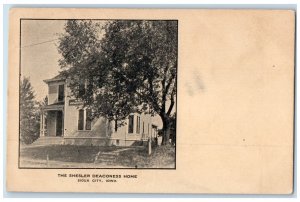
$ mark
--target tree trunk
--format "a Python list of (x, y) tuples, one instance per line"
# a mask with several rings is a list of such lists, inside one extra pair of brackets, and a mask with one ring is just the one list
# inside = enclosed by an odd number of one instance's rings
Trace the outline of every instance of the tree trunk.
[(171, 143), (169, 141), (170, 137), (170, 133), (171, 125), (170, 118), (166, 115), (162, 115), (161, 117), (163, 124), (163, 130), (162, 145), (167, 145)]
[(164, 131), (164, 133), (162, 141), (162, 145), (167, 145), (171, 143), (169, 141), (170, 137), (170, 127), (168, 126), (164, 129), (163, 133)]

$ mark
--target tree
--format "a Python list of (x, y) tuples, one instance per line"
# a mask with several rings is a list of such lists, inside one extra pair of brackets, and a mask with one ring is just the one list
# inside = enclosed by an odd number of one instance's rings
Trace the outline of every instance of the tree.
[(171, 141), (172, 145), (176, 145), (176, 117), (177, 119), (176, 115), (176, 111), (173, 115), (172, 113), (170, 120), (171, 118), (170, 123), (171, 121), (170, 125), (171, 123)]
[(21, 80), (20, 85), (20, 140), (22, 143), (29, 144), (36, 140), (39, 136), (39, 127), (40, 127), (39, 123), (40, 123), (38, 103), (35, 100), (35, 93), (31, 84), (29, 78), (25, 77)]
[[(60, 42), (58, 47), (59, 51), (62, 55), (60, 62), (65, 74), (71, 79), (70, 87), (74, 95), (84, 101), (85, 106), (90, 107), (93, 111), (95, 116), (103, 116), (110, 120), (116, 120), (121, 126), (130, 113), (135, 112), (144, 112), (153, 115), (159, 115), (163, 123), (163, 144), (167, 144), (169, 139), (171, 123), (171, 116), (176, 100), (177, 48), (177, 21), (149, 21), (141, 20), (137, 21), (125, 20), (119, 20), (109, 21), (105, 23), (95, 23), (91, 21), (70, 20), (66, 23), (65, 32), (60, 38)], [(84, 93), (77, 93), (83, 82), (87, 89)]]
[(48, 104), (48, 96), (44, 96), (46, 97), (40, 102), (40, 106), (47, 106)]

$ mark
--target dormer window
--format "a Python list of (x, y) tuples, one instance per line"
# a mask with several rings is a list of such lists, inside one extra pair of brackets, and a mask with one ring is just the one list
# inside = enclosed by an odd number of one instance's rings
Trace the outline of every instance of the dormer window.
[(58, 101), (60, 102), (64, 101), (64, 85), (62, 84), (63, 85), (59, 85), (58, 88)]

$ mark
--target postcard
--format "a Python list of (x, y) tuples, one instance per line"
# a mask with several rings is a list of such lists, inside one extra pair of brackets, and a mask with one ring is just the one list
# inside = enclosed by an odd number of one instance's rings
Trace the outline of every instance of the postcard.
[(14, 8), (10, 10), (9, 29), (9, 63), (7, 124), (7, 190), (27, 192), (74, 192), (129, 193), (269, 194), (289, 194), (293, 192), (294, 117), (294, 98), (295, 12), (290, 10), (170, 9), (87, 9), (55, 8)]

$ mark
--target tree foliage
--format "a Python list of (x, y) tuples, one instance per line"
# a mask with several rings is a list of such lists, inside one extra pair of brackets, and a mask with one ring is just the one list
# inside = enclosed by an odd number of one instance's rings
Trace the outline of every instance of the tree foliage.
[[(91, 21), (71, 20), (65, 24), (65, 33), (60, 38), (60, 42), (58, 48), (62, 56), (60, 63), (70, 82), (70, 87), (74, 96), (84, 101), (85, 106), (92, 108), (95, 116), (103, 116), (110, 120), (117, 120), (121, 126), (129, 114), (133, 112), (142, 112), (160, 116), (163, 123), (163, 128), (166, 134), (166, 140), (170, 126), (170, 120), (176, 100), (177, 48), (177, 21), (115, 20), (104, 23), (100, 22), (96, 23)], [(84, 84), (87, 90), (83, 93), (78, 93), (80, 86)]]
[(25, 77), (21, 80), (20, 85), (20, 140), (22, 143), (29, 144), (36, 140), (39, 136), (40, 120), (40, 114), (38, 104), (35, 100), (35, 93), (31, 84), (29, 78)]

